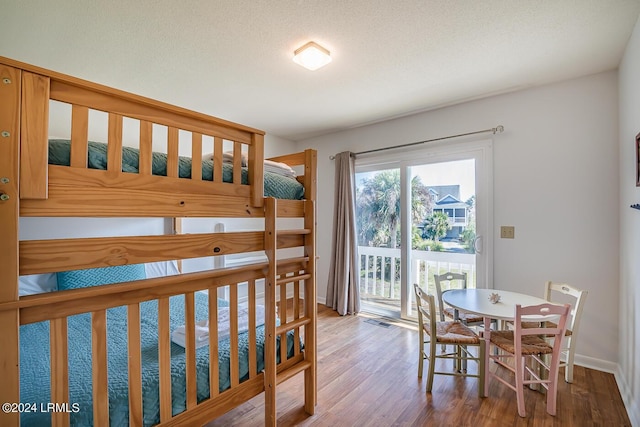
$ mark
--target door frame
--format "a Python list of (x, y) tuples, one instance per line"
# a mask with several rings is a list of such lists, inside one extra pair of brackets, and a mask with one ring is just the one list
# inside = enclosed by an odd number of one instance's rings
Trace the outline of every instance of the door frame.
[(411, 233), (407, 233), (411, 228), (409, 211), (404, 207), (408, 206), (411, 185), (407, 172), (408, 167), (426, 164), (471, 159), (475, 159), (476, 211), (476, 288), (493, 288), (493, 139), (475, 139), (456, 142), (434, 143), (424, 147), (393, 152), (378, 153), (374, 155), (358, 156), (356, 160), (356, 172), (363, 172), (395, 168), (400, 169), (402, 191), (401, 196), (401, 260), (401, 308), (400, 317), (404, 319), (411, 318), (411, 312), (410, 265), (406, 260), (410, 259), (411, 243)]

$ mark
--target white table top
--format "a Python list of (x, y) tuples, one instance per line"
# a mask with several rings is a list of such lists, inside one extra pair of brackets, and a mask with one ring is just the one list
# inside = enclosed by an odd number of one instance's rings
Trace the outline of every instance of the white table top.
[[(536, 305), (548, 303), (545, 299), (520, 293), (501, 290), (489, 289), (460, 289), (445, 291), (442, 296), (444, 302), (454, 308), (462, 311), (479, 315), (485, 317), (501, 320), (513, 320), (514, 318), (516, 304), (523, 306)], [(494, 304), (489, 300), (489, 296), (493, 293), (500, 294), (501, 300)]]

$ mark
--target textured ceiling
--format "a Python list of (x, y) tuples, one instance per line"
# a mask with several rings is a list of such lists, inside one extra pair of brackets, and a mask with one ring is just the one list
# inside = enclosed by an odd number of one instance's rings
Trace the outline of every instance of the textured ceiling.
[[(617, 68), (640, 10), (640, 0), (440, 0), (296, 0), (198, 0), (93, 0), (4, 0), (0, 20), (0, 55), (16, 59), (255, 127), (284, 138), (296, 140), (491, 95)], [(334, 62), (313, 73), (292, 62), (293, 50), (311, 39), (330, 49)]]

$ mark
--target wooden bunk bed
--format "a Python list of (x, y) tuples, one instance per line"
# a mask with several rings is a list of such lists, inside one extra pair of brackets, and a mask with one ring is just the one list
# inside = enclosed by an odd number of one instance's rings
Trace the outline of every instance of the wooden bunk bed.
[[(94, 425), (113, 425), (114, 410), (123, 411), (130, 425), (202, 425), (264, 391), (266, 425), (276, 425), (276, 384), (304, 372), (304, 409), (312, 415), (316, 404), (316, 309), (315, 240), (316, 152), (311, 150), (272, 159), (304, 170), (296, 180), (304, 186), (303, 200), (287, 200), (264, 197), (263, 148), (264, 132), (2, 57), (0, 59), (0, 306), (0, 379), (0, 403), (14, 404), (0, 411), (0, 426), (27, 425), (29, 418), (24, 412), (44, 412), (53, 427), (87, 423), (73, 420), (79, 411)], [(19, 217), (264, 218), (264, 231), (34, 240), (19, 240)], [(267, 262), (162, 277), (139, 279), (19, 297), (19, 276), (80, 271), (257, 251), (265, 251)], [(40, 381), (50, 389), (46, 402), (25, 402), (25, 373), (37, 368), (21, 363), (21, 347), (36, 341), (24, 331), (34, 325), (44, 325), (49, 337), (37, 345), (44, 349), (48, 373)], [(68, 143), (68, 165), (50, 164), (49, 104), (51, 100), (71, 105), (71, 133)], [(76, 344), (73, 332), (78, 318), (85, 318), (88, 328), (90, 406), (74, 402)], [(105, 170), (93, 169), (88, 159), (95, 147), (88, 140), (89, 110), (108, 112), (108, 133)], [(139, 123), (137, 173), (125, 172), (122, 128), (123, 118)], [(151, 131), (159, 124), (168, 130), (164, 177), (156, 174)], [(148, 412), (144, 358), (150, 350), (154, 355), (158, 419)], [(114, 350), (127, 366), (121, 367), (126, 383), (124, 408), (114, 409), (116, 398), (112, 393)], [(184, 314), (185, 348), (176, 348), (171, 339), (176, 304)], [(188, 176), (182, 176), (184, 159), (179, 156), (178, 133), (191, 133), (192, 155), (188, 161)], [(196, 348), (196, 324), (203, 312), (210, 328), (206, 347)], [(218, 314), (228, 309), (229, 335), (225, 344), (218, 340)], [(149, 346), (144, 312), (151, 302), (155, 312), (153, 345)], [(200, 158), (203, 137), (213, 138), (213, 159), (210, 165)], [(176, 399), (176, 374), (185, 378), (183, 409)], [(125, 348), (109, 348), (109, 338), (124, 333)], [(242, 309), (248, 317), (248, 330), (240, 332), (237, 319)], [(222, 387), (221, 369), (223, 344), (229, 376)], [(298, 218), (293, 229), (278, 229), (282, 218)], [(120, 333), (112, 325), (116, 310), (125, 315)], [(232, 163), (223, 163), (223, 144), (232, 145)], [(229, 300), (220, 301), (217, 290), (224, 287)], [(257, 325), (259, 307), (264, 311), (264, 325)], [(183, 361), (177, 374), (174, 357), (177, 353)], [(242, 167), (242, 151), (247, 154), (247, 168)], [(297, 255), (283, 258), (293, 250)]]

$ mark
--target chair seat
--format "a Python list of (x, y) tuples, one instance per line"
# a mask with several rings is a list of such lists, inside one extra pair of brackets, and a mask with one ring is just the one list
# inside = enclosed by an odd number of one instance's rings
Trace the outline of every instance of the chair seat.
[[(481, 316), (475, 314), (463, 312), (464, 311), (459, 311), (458, 315), (458, 319), (464, 323), (476, 323), (483, 322), (484, 318)], [(445, 316), (450, 317), (448, 318), (455, 319), (455, 309), (449, 307), (445, 307), (444, 312)]]
[[(553, 347), (542, 338), (534, 335), (522, 336), (522, 355), (545, 354), (551, 354), (553, 351)], [(514, 331), (492, 331), (490, 335), (490, 340), (493, 344), (510, 353), (515, 353), (514, 336)]]
[[(539, 328), (541, 323), (537, 322), (522, 322), (522, 327), (531, 329), (532, 328)], [(557, 323), (551, 321), (547, 321), (546, 323), (545, 321), (545, 327), (553, 328), (557, 328)], [(572, 335), (572, 331), (568, 329), (567, 328), (565, 335), (566, 336), (570, 336)]]
[[(436, 322), (436, 342), (443, 344), (464, 344), (477, 345), (481, 340), (475, 332), (460, 322), (452, 321), (446, 321), (444, 322)], [(424, 330), (428, 335), (430, 332), (427, 325), (425, 325)]]

